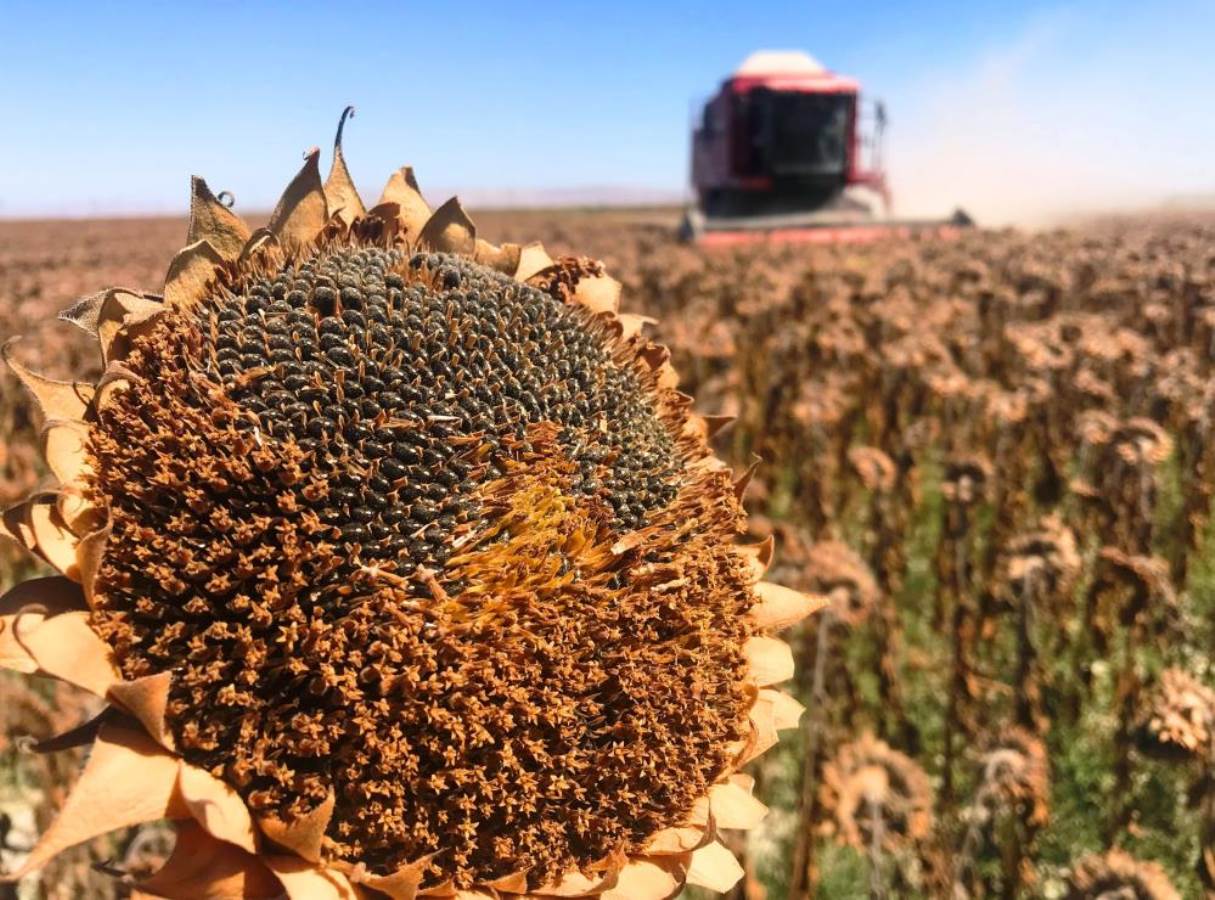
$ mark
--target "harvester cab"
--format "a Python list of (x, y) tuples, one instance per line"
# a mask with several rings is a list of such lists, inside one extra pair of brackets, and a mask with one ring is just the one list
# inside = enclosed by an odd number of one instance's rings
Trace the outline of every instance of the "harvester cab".
[(697, 198), (697, 207), (687, 212), (682, 229), (684, 236), (707, 244), (732, 244), (763, 240), (815, 241), (865, 241), (900, 231), (947, 228), (970, 223), (960, 212), (947, 222), (900, 222), (890, 219), (892, 201), (883, 164), (882, 144), (886, 125), (885, 109), (880, 102), (863, 103), (858, 81), (831, 72), (805, 53), (793, 51), (760, 51), (749, 56), (705, 105), (692, 136), (692, 180)]

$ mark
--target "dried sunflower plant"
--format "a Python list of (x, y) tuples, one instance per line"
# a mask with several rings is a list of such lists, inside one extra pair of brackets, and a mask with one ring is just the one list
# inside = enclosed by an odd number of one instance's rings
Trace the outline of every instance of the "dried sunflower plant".
[(926, 773), (911, 759), (866, 733), (859, 740), (841, 746), (836, 756), (824, 766), (821, 805), (828, 818), (822, 827), (824, 833), (866, 854), (869, 872), (869, 896), (876, 898), (897, 897), (911, 891), (917, 879), (911, 872), (926, 856), (932, 828), (932, 790)]
[(1108, 898), (1129, 898), (1133, 900), (1180, 900), (1181, 896), (1172, 885), (1162, 867), (1154, 863), (1139, 860), (1122, 851), (1113, 850), (1103, 855), (1091, 855), (1080, 860), (1068, 875), (1066, 900), (1104, 900)]
[(174, 821), (177, 841), (164, 866), (132, 884), (147, 897), (542, 897), (667, 898), (689, 884), (727, 891), (743, 873), (717, 832), (755, 827), (766, 812), (738, 770), (798, 723), (800, 704), (772, 686), (792, 676), (792, 652), (772, 633), (814, 612), (824, 601), (761, 580), (774, 544), (740, 545), (743, 487), (706, 443), (720, 420), (695, 415), (664, 349), (641, 334), (646, 319), (616, 311), (621, 286), (587, 258), (551, 259), (540, 245), (490, 245), (454, 199), (431, 211), (408, 167), (393, 174), (376, 206), (364, 208), (342, 157), (340, 128), (327, 181), (312, 150), (263, 229), (252, 230), (195, 178), (187, 245), (171, 260), (161, 294), (112, 287), (81, 302), (62, 316), (95, 336), (105, 371), (96, 383), (51, 381), (7, 356), (45, 415), (40, 447), (59, 484), (4, 512), (4, 533), (60, 573), (19, 583), (0, 602), (0, 661), (9, 668), (70, 683), (104, 700), (104, 710), (54, 743), (90, 747), (84, 771), (57, 818), (9, 879), (35, 871), (63, 849), (113, 829), (162, 818)]
[[(1211, 526), (1212, 348), (1215, 344), (1215, 220), (1205, 217), (1138, 220), (1038, 232), (976, 230), (953, 241), (892, 241), (861, 246), (745, 248), (728, 259), (662, 246), (650, 233), (636, 241), (643, 250), (614, 271), (650, 290), (646, 308), (671, 340), (679, 369), (716, 386), (737, 369), (728, 393), (740, 415), (732, 433), (732, 462), (741, 465), (754, 455), (778, 461), (746, 500), (757, 534), (796, 534), (806, 549), (836, 544), (865, 564), (878, 591), (865, 621), (842, 615), (838, 603), (794, 638), (798, 698), (810, 707), (796, 748), (764, 758), (758, 769), (764, 798), (778, 808), (759, 871), (769, 895), (808, 898), (901, 892), (907, 897), (1062, 895), (1078, 859), (1115, 850), (1163, 865), (1148, 882), (1171, 881), (1186, 897), (1207, 887), (1215, 868), (1214, 792), (1191, 751), (1187, 764), (1163, 760), (1143, 737), (1141, 717), (1162, 671), (1179, 670), (1208, 691), (1215, 604), (1215, 530)], [(870, 733), (921, 768), (929, 794), (930, 835), (899, 855), (869, 841), (839, 840), (833, 809), (820, 789), (837, 754)], [(706, 334), (719, 332), (727, 318), (732, 370), (708, 366)], [(1194, 706), (1163, 716), (1194, 744)], [(833, 589), (800, 573), (790, 583), (827, 595)]]

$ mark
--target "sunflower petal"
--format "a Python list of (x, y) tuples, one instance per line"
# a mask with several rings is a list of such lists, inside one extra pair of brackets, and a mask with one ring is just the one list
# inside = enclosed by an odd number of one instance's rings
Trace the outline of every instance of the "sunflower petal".
[(76, 557), (76, 549), (79, 539), (67, 524), (59, 510), (57, 494), (43, 494), (35, 497), (29, 508), (29, 521), (38, 551), (48, 562), (63, 574), (74, 580), (79, 579)]
[(690, 408), (694, 402), (694, 397), (681, 391), (675, 390), (670, 400), (677, 406), (681, 408)]
[(130, 343), (127, 331), (134, 324), (146, 322), (165, 309), (164, 303), (149, 296), (122, 289), (112, 289), (104, 293), (93, 326), (93, 330), (98, 339), (103, 364), (109, 365), (112, 361), (125, 357)]
[(741, 501), (761, 462), (757, 457), (747, 469), (734, 483), (734, 492), (736, 497)]
[(164, 287), (165, 304), (171, 308), (187, 310), (203, 299), (224, 260), (206, 240), (200, 240), (188, 245), (177, 253), (170, 263)]
[(32, 620), (27, 617), (38, 613), (19, 615), (14, 624), (16, 638), (34, 661), (40, 672), (86, 690), (100, 697), (105, 697), (109, 689), (121, 679), (109, 647), (88, 625), (89, 613), (82, 611), (68, 611), (46, 618)]
[(387, 895), (392, 900), (414, 900), (418, 895), (418, 891), (431, 856), (427, 856), (412, 863), (400, 867), (389, 875), (373, 875), (363, 872), (357, 879), (352, 876), (352, 880)]
[(98, 413), (104, 412), (111, 404), (119, 393), (130, 388), (133, 382), (137, 377), (117, 361), (113, 361), (107, 367), (98, 383), (94, 406)]
[(103, 314), (108, 303), (112, 305), (116, 298), (120, 298), (119, 302), (150, 305), (156, 307), (162, 307), (162, 297), (121, 287), (112, 287), (81, 299), (58, 315), (59, 320), (70, 323), (96, 337), (101, 338)]
[(182, 761), (179, 770), (178, 788), (183, 801), (196, 822), (210, 835), (252, 853), (257, 852), (257, 833), (249, 810), (237, 792), (224, 782), (207, 771)]
[(639, 355), (644, 363), (653, 371), (657, 371), (661, 366), (669, 361), (671, 357), (670, 348), (657, 343), (651, 342), (641, 350)]
[(768, 688), (763, 688), (758, 695), (771, 707), (773, 727), (778, 731), (786, 730), (798, 727), (801, 715), (805, 712), (805, 707), (791, 696), (781, 691)]
[(735, 546), (735, 552), (741, 556), (750, 569), (752, 583), (759, 583), (769, 568), (774, 558), (775, 548), (775, 539), (771, 535), (760, 543), (749, 545), (739, 545)]
[(262, 254), (267, 252), (272, 248), (281, 246), (279, 239), (266, 226), (255, 230), (243, 248), (237, 263), (242, 266), (250, 266), (255, 258)]
[(326, 799), (306, 815), (287, 822), (275, 816), (263, 816), (258, 818), (258, 825), (267, 838), (293, 852), (306, 861), (314, 863), (319, 861), (322, 841), (332, 815), (335, 804), (335, 796), (331, 791)]
[(474, 260), (480, 264), (488, 266), (506, 274), (512, 274), (517, 270), (522, 249), (519, 244), (507, 243), (499, 247), (477, 237), (475, 243)]
[(37, 663), (17, 638), (16, 621), (19, 616), (24, 617), (23, 628), (36, 627), (44, 618), (72, 611), (83, 610), (83, 595), (79, 584), (63, 576), (53, 576), (33, 579), (17, 584), (0, 598), (0, 667), (30, 674), (38, 672)]
[(541, 271), (552, 266), (554, 262), (544, 249), (543, 244), (536, 241), (525, 245), (521, 248), (519, 262), (513, 277), (520, 282), (526, 281)]
[(423, 227), (418, 239), (421, 244), (436, 251), (472, 255), (476, 248), (476, 228), (463, 209), (457, 197), (452, 197), (443, 204), (432, 214)]
[(421, 889), (417, 892), (417, 896), (422, 897), (455, 897), (456, 889), (452, 881), (449, 879), (440, 884)]
[(0, 534), (10, 539), (31, 553), (37, 553), (35, 537), (29, 521), (29, 513), (30, 501), (27, 499), (4, 510), (0, 517)]
[(718, 842), (713, 842), (693, 852), (691, 861), (687, 873), (687, 883), (699, 886), (722, 893), (729, 891), (745, 874), (736, 857), (725, 846)]
[(62, 485), (81, 485), (88, 468), (87, 448), (89, 429), (83, 422), (70, 420), (49, 421), (43, 428), (40, 437), (41, 450), (48, 466)]
[(618, 309), (622, 287), (620, 282), (606, 275), (597, 275), (580, 278), (574, 286), (574, 300), (594, 313), (610, 312), (615, 313)]
[(424, 226), (431, 215), (431, 210), (421, 194), (412, 167), (406, 166), (393, 173), (390, 177), (377, 204), (392, 203), (398, 206), (397, 216), (407, 241), (416, 242)]
[(297, 857), (274, 856), (263, 858), (265, 862), (278, 878), (289, 900), (358, 900), (358, 893), (345, 876), (334, 870), (317, 867)]
[(77, 546), (77, 564), (80, 582), (85, 600), (90, 609), (93, 605), (97, 575), (111, 531), (111, 526), (107, 523), (105, 526), (84, 536)]
[(794, 663), (791, 649), (788, 644), (776, 638), (756, 635), (749, 638), (743, 645), (743, 655), (747, 662), (749, 671), (748, 676), (752, 683), (762, 687), (791, 679), (794, 673)]
[(17, 361), (11, 349), (20, 338), (13, 338), (6, 342), (0, 351), (5, 362), (35, 399), (46, 419), (82, 420), (94, 393), (93, 385), (83, 382), (66, 382), (54, 380), (34, 372)]
[(200, 900), (254, 900), (281, 896), (282, 888), (278, 879), (255, 855), (214, 837), (195, 823), (189, 820), (177, 823), (177, 837), (172, 853), (162, 867), (151, 876), (138, 883), (138, 889), (154, 896), (196, 898)]
[(711, 438), (731, 424), (736, 420), (736, 416), (728, 415), (706, 415), (704, 418), (707, 424), (709, 437)]
[(644, 845), (643, 852), (648, 856), (659, 857), (687, 853), (704, 844), (709, 833), (704, 827), (692, 825), (674, 826), (663, 829), (651, 836)]
[(195, 176), (191, 178), (191, 197), (187, 244), (205, 240), (224, 260), (233, 261), (238, 258), (251, 233), (246, 223), (217, 199), (202, 178)]
[(11, 617), (37, 609), (42, 610), (47, 617), (71, 611), (82, 611), (86, 609), (81, 587), (77, 582), (62, 576), (50, 576), (30, 579), (16, 584), (0, 597), (0, 620), (6, 621)]
[(319, 170), (320, 149), (314, 148), (306, 155), (305, 163), (285, 190), (269, 220), (267, 228), (281, 243), (288, 247), (304, 245), (314, 240), (324, 227), (329, 218), (328, 208)]
[[(37, 663), (17, 638), (15, 627), (17, 615), (4, 617), (0, 622), (0, 667), (25, 674), (34, 674), (39, 671)], [(23, 627), (30, 627), (34, 624), (32, 620), (34, 616), (41, 616), (41, 613), (25, 613)]]
[(620, 338), (627, 341), (640, 334), (646, 325), (656, 324), (657, 320), (651, 317), (637, 314), (623, 313), (616, 315), (615, 320), (620, 328)]
[(670, 362), (666, 362), (656, 369), (656, 379), (657, 387), (661, 390), (673, 390), (678, 386), (680, 379), (677, 371)]
[(682, 436), (690, 438), (697, 442), (707, 439), (707, 424), (700, 415), (693, 413), (689, 413), (684, 423), (682, 430)]
[(729, 465), (715, 455), (710, 454), (697, 459), (691, 460), (687, 465), (688, 470), (695, 474), (712, 473), (726, 471), (730, 471)]
[(744, 743), (738, 757), (737, 764), (740, 767), (766, 752), (779, 742), (779, 737), (775, 722), (774, 705), (772, 699), (761, 692), (747, 714), (751, 724), (751, 733)]
[(96, 716), (68, 730), (41, 740), (31, 746), (35, 753), (55, 753), (70, 749), (91, 745), (97, 738), (101, 728), (108, 723), (119, 721), (124, 714), (113, 706), (105, 706)]
[(532, 891), (532, 895), (543, 897), (580, 897), (595, 896), (616, 885), (619, 870), (625, 863), (624, 857), (610, 858), (603, 873), (588, 876), (577, 870), (572, 870), (565, 873), (557, 880)]
[(528, 886), (527, 872), (519, 871), (486, 882), (485, 886), (494, 890), (512, 894), (526, 893)]
[(327, 204), (345, 224), (349, 225), (366, 214), (366, 210), (353, 184), (344, 159), (339, 149), (335, 154), (331, 171), (324, 188)]
[(157, 743), (171, 751), (176, 749), (171, 735), (166, 728), (165, 713), (172, 677), (170, 671), (126, 681), (121, 681), (111, 686), (107, 697), (135, 717)]
[(116, 288), (109, 288), (78, 299), (69, 307), (61, 311), (57, 317), (60, 321), (65, 321), (92, 335), (97, 336), (100, 309), (110, 294), (117, 290), (127, 290)]
[(335, 136), (333, 157), (330, 172), (323, 187), (327, 207), (331, 215), (338, 215), (345, 224), (349, 225), (356, 219), (366, 215), (366, 209), (356, 189), (344, 158), (341, 145), (344, 126), (348, 118), (353, 116), (354, 108), (349, 106), (343, 111)]
[(684, 883), (690, 854), (655, 859), (649, 858), (638, 858), (630, 860), (618, 873), (616, 884), (601, 894), (602, 900), (666, 900), (680, 893)]
[(656, 343), (652, 343), (640, 351), (640, 358), (654, 374), (658, 390), (674, 390), (679, 384), (679, 375), (670, 362), (670, 351), (668, 347)]
[(747, 617), (755, 627), (769, 629), (780, 629), (794, 624), (827, 606), (829, 601), (820, 595), (803, 593), (771, 582), (760, 581), (754, 587), (759, 600), (748, 613)]
[[(57, 495), (56, 505), (62, 518), (77, 537), (83, 538), (96, 529), (104, 519), (104, 512), (92, 502), (80, 487), (72, 485), (62, 487)], [(79, 557), (79, 546), (76, 551)]]
[(741, 782), (733, 779), (713, 786), (709, 792), (710, 804), (716, 826), (720, 828), (735, 829), (751, 829), (758, 825), (767, 814), (768, 808), (752, 795), (749, 787), (744, 787), (745, 781)]
[(669, 827), (658, 831), (648, 839), (642, 850), (644, 856), (662, 856), (677, 855), (689, 852), (704, 844), (709, 833), (709, 797), (705, 796), (697, 800), (692, 812), (685, 824)]
[(176, 793), (178, 761), (140, 732), (112, 725), (104, 725), (100, 732), (81, 775), (59, 814), (18, 869), (4, 878), (13, 881), (45, 865), (53, 856), (72, 846), (117, 829), (167, 817), (178, 818), (185, 812)]

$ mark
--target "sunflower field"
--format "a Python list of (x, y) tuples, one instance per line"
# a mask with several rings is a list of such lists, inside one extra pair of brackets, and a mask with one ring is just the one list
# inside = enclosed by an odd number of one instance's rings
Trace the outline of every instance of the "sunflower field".
[[(240, 316), (209, 311), (195, 333), (159, 327), (127, 337), (133, 348), (107, 430), (91, 437), (97, 489), (114, 512), (92, 627), (116, 652), (130, 680), (157, 672), (158, 653), (181, 661), (161, 703), (185, 757), (209, 772), (223, 772), (272, 844), (304, 845), (288, 825), (338, 797), (318, 845), (361, 896), (628, 896), (629, 846), (646, 846), (660, 875), (679, 868), (666, 893), (737, 898), (1141, 898), (1215, 897), (1215, 217), (1158, 214), (1077, 223), (1054, 231), (973, 229), (954, 239), (709, 251), (677, 242), (670, 210), (484, 212), (475, 232), (506, 247), (542, 241), (547, 255), (526, 283), (558, 304), (606, 272), (620, 282), (624, 337), (601, 338), (597, 325), (531, 319), (510, 374), (490, 376), (476, 436), (500, 426), (496, 379), (521, 380), (519, 409), (543, 409), (499, 440), (511, 465), (461, 453), (469, 438), (444, 394), (414, 452), (435, 484), (405, 484), (388, 463), (354, 461), (395, 500), (402, 490), (423, 527), (404, 529), (335, 475), (333, 489), (355, 492), (328, 526), (393, 553), (337, 556), (302, 541), (264, 550), (337, 593), (362, 578), (412, 579), (495, 680), (492, 698), (528, 695), (514, 715), (546, 722), (563, 736), (533, 747), (509, 780), (499, 754), (492, 768), (444, 784), (430, 769), (449, 749), (352, 751), (384, 725), (379, 607), (296, 656), (215, 629), (164, 625), (122, 590), (173, 594), (174, 566), (202, 551), (147, 532), (174, 520), (132, 475), (165, 466), (147, 438), (178, 426), (295, 488), (300, 460), (333, 440), (332, 428), (302, 420), (296, 437), (228, 428), (228, 420), (164, 400), (204, 390), (172, 360), (193, 358), (190, 340), (218, 346), (224, 399), (262, 417), (296, 414), (287, 363), (222, 353), (227, 327), (241, 347), (240, 330), (272, 313), (279, 256), (224, 283)], [(54, 317), (108, 285), (163, 285), (166, 264), (185, 242), (184, 220), (0, 222), (0, 336), (23, 338), (7, 347), (14, 371), (2, 375), (0, 497), (6, 508), (48, 487), (44, 419), (19, 377), (26, 368), (102, 392), (96, 338)], [(104, 702), (64, 682), (3, 673), (0, 704), (0, 867), (21, 866), (63, 807), (86, 759), (88, 739), (70, 738)], [(724, 556), (725, 531), (758, 548), (767, 581), (822, 607), (785, 630), (796, 672), (781, 688), (805, 709), (778, 743), (733, 733), (750, 585)], [(124, 820), (47, 861), (0, 897), (159, 897), (155, 872), (173, 857), (174, 827)], [(722, 880), (679, 855), (659, 856), (653, 838), (661, 832), (682, 852), (712, 839), (717, 808), (687, 847), (658, 826), (714, 783), (743, 792), (715, 827), (742, 877)], [(253, 724), (218, 711), (235, 691), (319, 691), (326, 665), (359, 673), (336, 708), (349, 709), (349, 723), (276, 709)], [(468, 349), (506, 328), (473, 297), (496, 296), (480, 247), (474, 264), (422, 262), (417, 290), (470, 295)], [(330, 281), (345, 298), (347, 271), (388, 293), (399, 260), (318, 243), (315, 265), (291, 270), (316, 305)], [(606, 380), (585, 389), (611, 419), (580, 432), (584, 410), (554, 384), (587, 368), (632, 370), (621, 359), (630, 336), (658, 385)], [(516, 746), (508, 701), (459, 708), (488, 744)], [(409, 427), (384, 411), (401, 389), (367, 390), (369, 365), (343, 363), (364, 385), (351, 393), (377, 428)], [(0, 545), (5, 589), (55, 571), (10, 541)], [(457, 598), (525, 593), (541, 608), (471, 616)], [(704, 442), (737, 474), (684, 496)], [(569, 671), (561, 642), (594, 643), (611, 674)], [(627, 628), (658, 632), (681, 614), (698, 634), (635, 649)], [(459, 481), (480, 480), (468, 499), (493, 512), (485, 539), (464, 523)], [(386, 846), (433, 849), (405, 889), (383, 873), (408, 870)], [(562, 562), (541, 588), (519, 573), (555, 542)], [(342, 326), (373, 336), (375, 303), (351, 299)], [(451, 709), (441, 698), (415, 714), (401, 742), (427, 731)], [(239, 646), (245, 681), (223, 685), (216, 667)], [(676, 445), (653, 423), (691, 420), (701, 430)], [(560, 824), (529, 814), (561, 799), (581, 818)], [(419, 768), (436, 787), (429, 802), (399, 789)], [(678, 372), (687, 413), (663, 387), (661, 365)], [(453, 687), (410, 674), (410, 697)], [(341, 777), (298, 761), (340, 756)], [(440, 383), (452, 366), (441, 346), (429, 364)], [(723, 768), (721, 747), (741, 738), (749, 747)], [(288, 517), (312, 482), (276, 501)], [(265, 734), (293, 741), (290, 768)], [(427, 561), (406, 571), (384, 563), (408, 553)], [(254, 603), (231, 617), (289, 615)], [(353, 217), (340, 233), (380, 241)], [(213, 897), (258, 894), (256, 878)], [(299, 451), (261, 461), (273, 439)], [(224, 596), (223, 572), (208, 570), (208, 592)], [(643, 550), (631, 569), (605, 558)], [(454, 539), (426, 537), (432, 519)]]

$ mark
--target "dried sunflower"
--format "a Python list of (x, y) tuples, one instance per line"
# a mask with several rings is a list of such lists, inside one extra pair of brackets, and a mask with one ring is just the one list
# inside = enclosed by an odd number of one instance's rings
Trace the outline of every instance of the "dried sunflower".
[(809, 547), (804, 572), (805, 580), (811, 591), (830, 599), (830, 615), (853, 628), (863, 623), (881, 603), (881, 592), (869, 568), (861, 557), (845, 543), (837, 541), (822, 541)]
[(841, 747), (834, 758), (824, 766), (821, 799), (824, 809), (831, 818), (830, 827), (842, 842), (858, 848), (868, 848), (878, 836), (885, 850), (895, 851), (926, 840), (932, 829), (932, 791), (926, 773), (911, 758), (893, 749), (869, 733)]
[(78, 786), (14, 879), (68, 846), (117, 827), (164, 817), (178, 822), (177, 845), (165, 866), (138, 885), (153, 895), (336, 897), (673, 896), (685, 881), (725, 891), (743, 873), (715, 829), (752, 827), (765, 812), (737, 770), (796, 723), (801, 707), (769, 686), (791, 676), (791, 651), (768, 633), (812, 613), (820, 601), (760, 581), (772, 546), (738, 547), (741, 487), (706, 445), (713, 424), (691, 412), (664, 349), (641, 336), (643, 318), (616, 313), (619, 285), (586, 259), (551, 260), (541, 247), (487, 244), (454, 198), (431, 212), (408, 167), (392, 175), (377, 206), (365, 210), (342, 158), (339, 127), (332, 172), (323, 184), (314, 150), (263, 229), (252, 231), (195, 178), (187, 246), (171, 261), (162, 296), (111, 288), (64, 314), (97, 336), (106, 370), (97, 384), (52, 382), (9, 360), (46, 413), (43, 450), (60, 486), (5, 512), (4, 531), (63, 574), (21, 584), (1, 601), (0, 663), (73, 683), (109, 701), (106, 711), (72, 735), (93, 749)]
[(980, 872), (980, 860), (997, 852), (1002, 856), (1006, 882), (1005, 895), (1020, 895), (1016, 887), (1032, 884), (1037, 878), (1030, 860), (1035, 833), (1049, 821), (1049, 798), (1050, 790), (1046, 747), (1040, 739), (1024, 729), (1013, 727), (1004, 729), (989, 741), (980, 759), (980, 771), (972, 800), (963, 811), (962, 818), (967, 824), (961, 846), (954, 858), (954, 898), (987, 894), (978, 888), (984, 880)]
[(1119, 422), (1115, 417), (1104, 411), (1095, 409), (1082, 412), (1077, 418), (1076, 430), (1083, 444), (1090, 447), (1103, 447), (1108, 445), (1119, 426)]
[(1118, 398), (1116, 390), (1110, 383), (1099, 376), (1088, 367), (1081, 367), (1072, 378), (1071, 386), (1087, 400), (1112, 406), (1117, 403)]
[(1021, 728), (1007, 728), (992, 742), (982, 757), (979, 794), (980, 806), (989, 816), (995, 806), (1017, 810), (1028, 823), (1037, 826), (1044, 825), (1049, 818), (1049, 775), (1046, 748), (1042, 741), (1031, 733)]
[(1151, 693), (1139, 724), (1140, 745), (1145, 752), (1167, 759), (1192, 759), (1205, 760), (1210, 757), (1215, 726), (1215, 690), (1204, 684), (1182, 669), (1170, 668), (1162, 671), (1159, 683)]
[(994, 475), (993, 467), (985, 458), (975, 455), (960, 455), (948, 458), (945, 462), (941, 490), (947, 502), (962, 507), (971, 507), (985, 500)]
[(1162, 867), (1155, 863), (1140, 861), (1120, 850), (1111, 850), (1103, 855), (1090, 855), (1079, 861), (1067, 876), (1068, 900), (1101, 900), (1105, 898), (1125, 898), (1129, 900), (1180, 900), (1181, 896), (1172, 885)]
[(1042, 518), (1038, 530), (1026, 533), (1013, 538), (1002, 556), (1003, 583), (1016, 595), (1030, 594), (1045, 597), (1065, 595), (1074, 584), (1080, 572), (1082, 561), (1079, 555), (1074, 534), (1057, 516), (1049, 515)]
[(1160, 465), (1168, 459), (1173, 450), (1173, 440), (1162, 427), (1150, 419), (1140, 417), (1130, 419), (1120, 425), (1112, 434), (1110, 439), (1114, 450), (1122, 461), (1129, 465), (1151, 467)]
[(1167, 562), (1160, 557), (1129, 554), (1116, 547), (1104, 546), (1098, 553), (1098, 575), (1113, 585), (1121, 585), (1129, 588), (1139, 604), (1151, 600), (1169, 609), (1177, 605), (1177, 594), (1169, 575)]
[(848, 461), (866, 490), (874, 492), (885, 493), (893, 489), (897, 476), (897, 467), (888, 455), (877, 447), (859, 446), (849, 449), (847, 456)]
[(993, 426), (993, 430), (1004, 429), (1024, 423), (1029, 413), (1029, 399), (1025, 390), (1005, 390), (994, 384), (990, 389), (983, 392), (982, 398), (984, 414)]

